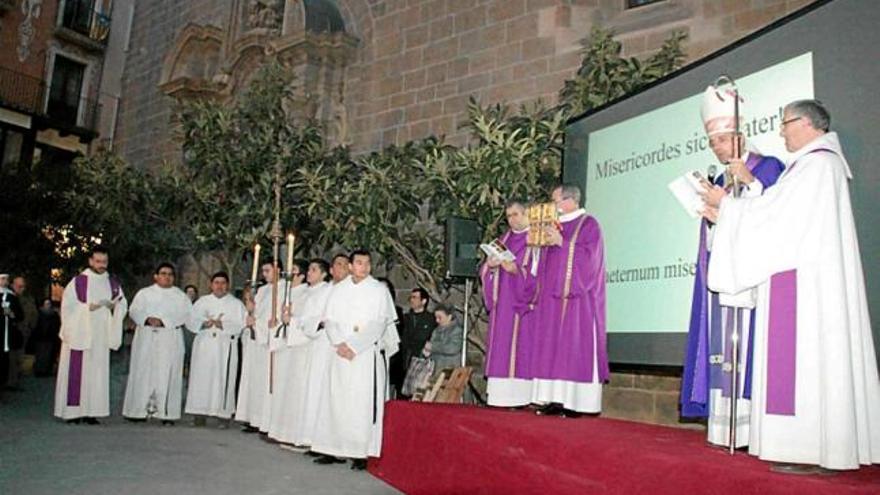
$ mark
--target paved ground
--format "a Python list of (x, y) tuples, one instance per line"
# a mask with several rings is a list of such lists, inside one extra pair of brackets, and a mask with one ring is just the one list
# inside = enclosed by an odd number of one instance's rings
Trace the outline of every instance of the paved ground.
[[(22, 392), (6, 392), (0, 400), (0, 494), (53, 495), (60, 493), (72, 495), (124, 494), (128, 495), (201, 494), (221, 495), (326, 494), (393, 494), (399, 492), (365, 472), (352, 472), (347, 465), (319, 466), (301, 454), (288, 452), (262, 441), (255, 435), (241, 433), (237, 427), (222, 431), (211, 423), (205, 428), (194, 428), (188, 418), (172, 427), (149, 424), (129, 424), (119, 416), (125, 377), (121, 366), (115, 363), (111, 387), (114, 416), (95, 426), (64, 424), (51, 416), (54, 378), (24, 378)], [(122, 361), (118, 355), (113, 362)]]

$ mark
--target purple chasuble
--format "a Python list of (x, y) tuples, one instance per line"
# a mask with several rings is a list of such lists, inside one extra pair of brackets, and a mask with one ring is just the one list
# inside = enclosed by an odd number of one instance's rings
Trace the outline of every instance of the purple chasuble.
[(531, 374), (529, 360), (531, 353), (533, 332), (531, 332), (535, 303), (536, 279), (529, 271), (532, 249), (527, 246), (527, 232), (517, 233), (509, 231), (500, 239), (514, 255), (518, 273), (512, 274), (499, 267), (493, 270), (485, 264), (481, 267), (481, 277), (484, 300), (489, 313), (489, 327), (487, 337), (486, 376), (496, 378), (529, 378)]
[[(682, 417), (708, 417), (709, 388), (722, 388), (724, 396), (730, 396), (729, 381), (721, 372), (721, 363), (710, 364), (711, 355), (720, 352), (725, 330), (720, 319), (720, 308), (717, 295), (713, 293), (711, 298), (706, 284), (707, 270), (710, 256), (706, 242), (708, 223), (704, 218), (701, 224), (697, 262), (685, 359), (682, 379), (681, 410)], [(756, 179), (760, 181), (765, 189), (774, 185), (785, 169), (784, 163), (773, 157), (765, 157), (751, 152), (746, 164)], [(751, 377), (755, 314), (752, 309), (750, 321), (750, 328), (742, 397), (747, 399), (751, 398)], [(718, 185), (724, 187), (724, 176), (720, 175), (714, 182)], [(712, 314), (713, 328), (709, 328), (710, 313)]]
[[(561, 224), (562, 245), (546, 247), (542, 250), (539, 271), (539, 295), (536, 322), (534, 326), (535, 338), (532, 364), (534, 378), (589, 383), (606, 381), (609, 377), (606, 338), (606, 302), (604, 248), (600, 227), (595, 218), (585, 214)], [(599, 376), (594, 376), (594, 366)]]

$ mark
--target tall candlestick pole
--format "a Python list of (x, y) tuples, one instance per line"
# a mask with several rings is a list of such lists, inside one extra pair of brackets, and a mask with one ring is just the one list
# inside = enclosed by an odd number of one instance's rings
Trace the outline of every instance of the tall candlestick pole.
[(292, 273), (293, 256), (294, 250), (295, 235), (292, 232), (287, 235), (287, 252), (286, 267), (288, 274)]
[(258, 273), (260, 252), (261, 247), (258, 242), (254, 247), (254, 256), (251, 277), (251, 290), (253, 291), (255, 287)]

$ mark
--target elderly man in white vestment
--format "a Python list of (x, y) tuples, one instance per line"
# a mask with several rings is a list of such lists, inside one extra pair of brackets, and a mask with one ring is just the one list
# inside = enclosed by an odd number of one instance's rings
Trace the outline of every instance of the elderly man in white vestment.
[[(266, 283), (258, 289), (254, 298), (254, 315), (247, 318), (248, 329), (243, 334), (242, 342), (243, 350), (243, 358), (238, 400), (235, 416), (236, 421), (245, 423), (244, 432), (251, 433), (259, 431), (267, 432), (271, 411), (271, 400), (270, 383), (273, 379), (273, 359), (270, 352), (270, 344), (275, 333), (282, 322), (283, 300), (287, 282), (279, 277), (273, 315), (273, 284), (276, 279), (276, 270), (271, 260), (261, 265), (261, 273)], [(282, 263), (278, 262), (278, 273), (283, 269)]]
[(284, 445), (293, 443), (293, 430), (297, 420), (296, 415), (298, 399), (303, 393), (304, 367), (307, 340), (296, 326), (291, 324), (291, 319), (303, 310), (307, 287), (305, 283), (308, 261), (295, 259), (289, 269), (289, 285), (282, 312), (282, 324), (270, 337), (270, 350), (274, 355), (274, 378), (269, 421), (267, 431), (268, 437)]
[(109, 350), (118, 350), (122, 342), (123, 323), (128, 307), (119, 283), (107, 271), (109, 256), (106, 248), (99, 246), (92, 249), (88, 261), (89, 267), (71, 280), (64, 290), (61, 306), (61, 324), (60, 337), (62, 341), (55, 392), (55, 416), (73, 423), (84, 421), (89, 424), (98, 424), (97, 417), (109, 417)]
[(387, 370), (388, 360), (399, 348), (399, 338), (396, 328), (396, 310), (390, 294), (384, 285), (371, 277), (371, 256), (368, 251), (358, 250), (351, 255), (351, 276), (333, 287), (324, 312), (323, 327), (336, 352), (328, 367), (326, 392), (321, 397), (318, 409), (318, 421), (311, 450), (323, 455), (314, 461), (320, 464), (332, 464), (344, 458), (352, 458), (352, 469), (365, 469), (367, 456), (380, 456), (384, 405), (388, 395), (388, 383)]
[(766, 316), (756, 323), (749, 452), (765, 460), (791, 464), (777, 469), (803, 471), (811, 465), (834, 470), (856, 469), (861, 465), (880, 463), (880, 386), (867, 305), (866, 292), (848, 186), (852, 176), (836, 133), (830, 131), (830, 115), (818, 101), (800, 100), (785, 106), (781, 134), (793, 158), (775, 185), (758, 198), (730, 198), (718, 187), (706, 188), (704, 217), (717, 222), (707, 284), (713, 290), (732, 293), (759, 286), (758, 313)]
[(131, 421), (143, 421), (151, 417), (161, 419), (163, 424), (171, 425), (182, 416), (182, 399), (184, 346), (182, 329), (191, 316), (192, 304), (184, 292), (173, 285), (175, 280), (175, 268), (169, 263), (161, 263), (154, 272), (154, 284), (139, 291), (132, 300), (129, 315), (136, 327), (132, 344), (130, 365), (122, 416)]
[[(207, 416), (229, 420), (234, 412), (236, 397), (235, 389), (238, 366), (238, 340), (242, 332), (247, 315), (245, 307), (240, 300), (228, 293), (229, 283), (228, 274), (222, 271), (214, 274), (210, 280), (211, 293), (198, 299), (194, 304), (187, 328), (196, 335), (193, 341), (185, 412), (196, 416), (194, 422), (195, 426), (204, 426)], [(219, 427), (226, 427), (228, 422), (222, 421)]]

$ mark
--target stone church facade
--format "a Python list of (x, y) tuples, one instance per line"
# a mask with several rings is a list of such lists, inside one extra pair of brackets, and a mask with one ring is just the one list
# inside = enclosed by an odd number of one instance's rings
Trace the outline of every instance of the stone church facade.
[(432, 135), (445, 135), (450, 143), (463, 143), (467, 138), (458, 128), (466, 117), (466, 104), (471, 95), (484, 104), (502, 102), (518, 104), (539, 100), (552, 105), (565, 80), (572, 77), (581, 63), (581, 41), (596, 23), (614, 30), (623, 44), (625, 55), (644, 55), (654, 51), (673, 30), (683, 30), (690, 36), (685, 46), (688, 61), (696, 60), (806, 5), (810, 0), (137, 0), (124, 70), (119, 112), (111, 145), (135, 166), (154, 166), (163, 160), (176, 161), (181, 154), (170, 124), (175, 98), (207, 97), (224, 99), (233, 97), (268, 57), (277, 57), (298, 73), (294, 107), (298, 117), (318, 118), (324, 125), (331, 142), (349, 145), (356, 152), (366, 152)]

